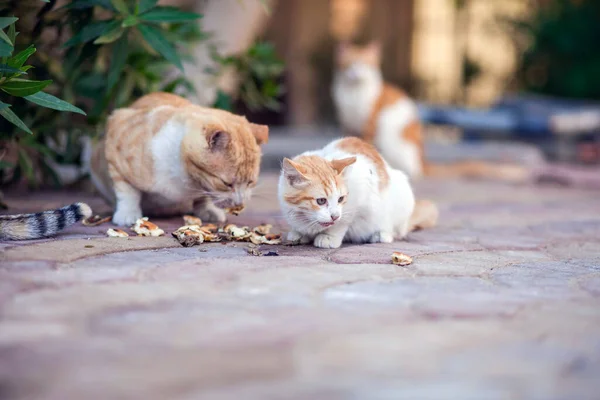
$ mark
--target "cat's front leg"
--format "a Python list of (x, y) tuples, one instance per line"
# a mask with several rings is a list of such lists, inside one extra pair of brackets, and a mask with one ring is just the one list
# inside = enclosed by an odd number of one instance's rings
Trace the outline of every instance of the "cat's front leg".
[(340, 247), (343, 241), (345, 235), (348, 229), (348, 226), (338, 224), (319, 234), (315, 237), (314, 242), (314, 247), (325, 248), (329, 248), (331, 249)]
[(287, 236), (287, 240), (292, 243), (295, 244), (307, 244), (311, 242), (312, 238), (309, 236), (300, 233), (296, 231), (290, 231)]
[(373, 234), (369, 239), (369, 243), (392, 243), (394, 240), (394, 235), (391, 233), (383, 231), (378, 231)]
[(141, 201), (141, 192), (124, 181), (114, 180), (113, 178), (114, 189), (116, 197), (116, 204), (115, 211), (112, 218), (112, 222), (120, 226), (132, 226), (138, 219), (142, 218), (142, 212), (140, 203)]
[(204, 221), (211, 222), (217, 222), (221, 223), (226, 221), (227, 217), (225, 211), (215, 206), (211, 200), (207, 197), (203, 197), (194, 201), (194, 214), (200, 218)]

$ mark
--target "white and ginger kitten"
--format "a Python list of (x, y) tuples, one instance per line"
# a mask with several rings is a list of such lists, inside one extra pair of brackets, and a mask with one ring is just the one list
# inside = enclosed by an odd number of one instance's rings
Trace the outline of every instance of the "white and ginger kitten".
[(376, 42), (363, 46), (358, 46), (345, 43), (339, 45), (336, 56), (336, 68), (332, 90), (333, 98), (341, 125), (346, 132), (361, 137), (368, 142), (374, 144), (388, 163), (394, 168), (402, 170), (412, 178), (424, 176), (453, 177), (457, 176), (492, 179), (513, 182), (521, 182), (529, 179), (530, 173), (523, 166), (501, 163), (490, 163), (474, 160), (468, 160), (444, 164), (436, 164), (427, 160), (424, 151), (424, 138), (416, 104), (402, 89), (385, 81), (380, 68), (382, 57), (380, 45)]
[(389, 166), (373, 146), (358, 138), (350, 137), (336, 140), (320, 150), (303, 153), (292, 160), (285, 158), (279, 184), (279, 197), (282, 210), (291, 228), (287, 239), (293, 242), (308, 243), (313, 242), (315, 247), (326, 248), (338, 248), (345, 241), (356, 243), (390, 243), (396, 238), (403, 238), (411, 228), (410, 220), (416, 202), (408, 178), (404, 173)]

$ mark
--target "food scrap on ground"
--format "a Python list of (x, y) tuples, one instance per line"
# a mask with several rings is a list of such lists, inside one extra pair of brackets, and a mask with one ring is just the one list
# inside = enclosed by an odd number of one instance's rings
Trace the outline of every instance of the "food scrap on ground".
[(233, 207), (227, 208), (225, 210), (226, 213), (231, 214), (237, 216), (244, 210), (245, 206), (237, 206)]
[(412, 257), (400, 252), (393, 252), (392, 256), (392, 260), (393, 264), (401, 266), (406, 266), (412, 264), (413, 260)]
[(161, 236), (166, 233), (155, 224), (149, 221), (147, 217), (142, 218), (138, 219), (132, 229), (136, 233), (140, 236), (149, 236), (156, 237)]
[(98, 215), (94, 215), (87, 218), (82, 221), (82, 224), (86, 226), (97, 226), (110, 221), (112, 220), (112, 216), (102, 217)]
[(120, 229), (116, 228), (109, 228), (106, 233), (109, 237), (117, 237), (122, 238), (129, 237), (129, 234), (126, 232)]
[(183, 226), (177, 229), (172, 235), (174, 237), (185, 247), (190, 247), (204, 242), (204, 234), (200, 229), (198, 225), (192, 225), (190, 226)]
[(196, 225), (201, 226), (203, 222), (202, 221), (200, 218), (192, 215), (183, 215), (184, 225), (188, 226), (192, 225)]

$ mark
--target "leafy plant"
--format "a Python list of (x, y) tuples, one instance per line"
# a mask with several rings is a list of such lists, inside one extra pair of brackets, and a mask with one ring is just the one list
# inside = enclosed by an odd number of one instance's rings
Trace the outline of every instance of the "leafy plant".
[[(41, 91), (53, 82), (50, 79), (41, 81), (25, 79), (27, 72), (33, 66), (25, 64), (29, 58), (36, 50), (35, 46), (31, 45), (13, 56), (15, 40), (18, 33), (15, 28), (15, 22), (19, 19), (14, 17), (2, 17), (0, 21), (0, 38), (2, 42), (0, 49), (0, 90), (9, 95), (23, 98), (32, 103), (55, 110), (79, 113), (85, 115), (82, 110), (50, 94)], [(33, 134), (27, 126), (10, 108), (10, 104), (0, 101), (0, 116), (27, 133)], [(2, 29), (9, 27), (6, 33)]]
[(221, 91), (218, 92), (214, 107), (232, 110), (235, 101), (240, 101), (251, 111), (257, 111), (263, 108), (274, 111), (280, 111), (281, 105), (277, 98), (284, 93), (284, 86), (279, 82), (284, 70), (284, 64), (277, 56), (272, 44), (265, 42), (257, 42), (242, 54), (223, 57), (219, 55), (217, 51), (213, 48), (213, 57), (219, 68), (208, 70), (216, 75), (221, 74), (228, 69), (233, 69), (238, 77), (238, 84), (237, 93), (235, 98)]
[[(0, 115), (6, 116), (19, 127), (0, 123), (0, 182), (9, 183), (24, 177), (33, 187), (41, 181), (50, 181), (59, 184), (60, 180), (52, 165), (57, 164), (78, 165), (82, 149), (81, 137), (98, 135), (102, 130), (109, 110), (127, 104), (137, 97), (149, 92), (161, 90), (189, 94), (194, 88), (181, 74), (173, 73), (172, 65), (181, 70), (186, 56), (186, 46), (205, 37), (196, 23), (200, 15), (170, 7), (157, 6), (157, 0), (75, 0), (58, 9), (54, 7), (56, 2), (52, 0), (40, 9), (39, 3), (25, 0), (8, 10), (0, 10), (0, 14), (20, 11), (25, 15), (37, 13), (34, 26), (25, 21), (21, 26), (21, 35), (10, 37), (10, 31), (0, 38), (0, 54), (7, 53), (14, 44), (27, 49), (14, 56), (17, 62), (23, 61), (22, 69), (18, 72), (8, 69), (15, 67), (7, 59), (0, 82), (0, 90), (21, 97), (8, 108), (0, 109)], [(67, 118), (58, 113), (40, 111), (39, 106), (67, 109), (68, 102), (78, 105), (66, 111), (77, 111), (88, 118)], [(47, 93), (31, 93), (46, 87), (68, 101), (59, 104), (59, 99)], [(19, 129), (32, 133), (30, 138), (19, 137)], [(24, 118), (24, 122), (10, 114), (13, 109)], [(33, 77), (26, 82), (22, 81), (23, 71)], [(2, 17), (1, 21), (17, 21), (12, 17)], [(46, 40), (55, 33), (57, 40)], [(30, 43), (39, 43), (38, 50)], [(23, 62), (30, 56), (30, 65)]]
[(521, 84), (525, 90), (544, 94), (575, 98), (600, 99), (600, 27), (600, 3), (596, 0), (551, 0), (543, 2), (539, 2), (533, 13), (525, 20), (513, 21), (512, 25), (528, 45), (523, 52), (518, 68), (518, 74)]

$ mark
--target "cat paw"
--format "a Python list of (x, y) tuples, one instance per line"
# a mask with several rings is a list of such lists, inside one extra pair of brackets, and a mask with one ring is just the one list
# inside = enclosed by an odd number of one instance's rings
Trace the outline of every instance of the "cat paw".
[(315, 237), (314, 242), (314, 246), (316, 247), (323, 248), (327, 248), (331, 249), (340, 247), (342, 242), (341, 238), (337, 238), (330, 235), (324, 234), (320, 234)]
[(118, 209), (114, 214), (112, 218), (112, 223), (121, 226), (130, 226), (134, 225), (136, 221), (142, 217), (142, 212), (138, 210), (128, 210)]
[(228, 219), (224, 210), (214, 207), (208, 207), (210, 208), (205, 208), (196, 212), (196, 214), (202, 221), (223, 223)]
[(288, 241), (294, 244), (300, 244), (303, 235), (298, 232), (294, 231), (290, 231), (287, 235), (287, 241)]
[(392, 234), (384, 232), (375, 232), (371, 237), (369, 240), (370, 243), (391, 243), (395, 240)]

